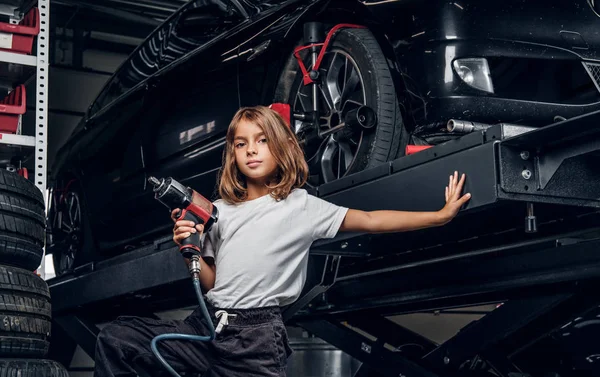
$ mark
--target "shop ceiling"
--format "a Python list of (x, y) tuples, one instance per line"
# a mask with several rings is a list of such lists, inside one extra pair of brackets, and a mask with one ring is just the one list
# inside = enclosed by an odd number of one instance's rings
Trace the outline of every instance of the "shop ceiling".
[(84, 29), (89, 31), (112, 32), (131, 37), (144, 38), (157, 26), (189, 0), (51, 0), (51, 22), (58, 27), (73, 29)]

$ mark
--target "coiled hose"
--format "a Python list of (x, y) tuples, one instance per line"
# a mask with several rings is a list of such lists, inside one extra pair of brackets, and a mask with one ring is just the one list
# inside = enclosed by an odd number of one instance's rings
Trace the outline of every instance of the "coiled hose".
[(154, 354), (169, 372), (173, 377), (181, 377), (166, 361), (160, 354), (157, 348), (157, 342), (165, 340), (179, 340), (202, 341), (206, 342), (214, 340), (216, 335), (214, 326), (203, 298), (199, 279), (194, 276), (193, 281), (195, 290), (201, 309), (210, 331), (210, 335), (206, 336), (172, 333), (157, 335), (151, 342), (151, 348)]

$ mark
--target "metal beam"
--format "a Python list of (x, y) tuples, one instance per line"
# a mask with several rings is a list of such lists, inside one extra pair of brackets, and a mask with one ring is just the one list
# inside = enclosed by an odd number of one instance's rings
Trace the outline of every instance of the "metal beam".
[(327, 256), (324, 263), (321, 279), (318, 283), (314, 285), (311, 289), (283, 311), (283, 320), (288, 321), (294, 314), (307, 305), (317, 297), (324, 294), (335, 282), (341, 258), (338, 256)]
[(500, 157), (502, 161), (500, 168), (500, 194), (509, 199), (514, 198), (520, 200), (526, 198), (532, 201), (554, 202), (560, 204), (569, 203), (578, 205), (600, 207), (600, 189), (596, 186), (587, 183), (597, 180), (597, 171), (595, 167), (598, 161), (597, 153), (600, 149), (600, 130), (597, 126), (600, 121), (600, 111), (591, 113), (555, 123), (533, 131), (504, 140), (500, 144)]
[(534, 323), (536, 319), (552, 311), (573, 296), (565, 293), (547, 296), (534, 297), (520, 300), (509, 301), (487, 315), (463, 329), (455, 336), (425, 356), (424, 360), (435, 370), (442, 374), (460, 369), (464, 362), (489, 350), (514, 333), (525, 327)]
[(78, 316), (70, 315), (66, 316), (58, 316), (54, 318), (54, 322), (61, 326), (92, 359), (95, 357), (96, 340), (100, 331), (94, 324), (89, 322)]
[(326, 320), (307, 320), (296, 323), (301, 327), (367, 365), (369, 368), (383, 376), (394, 377), (437, 377), (437, 375), (429, 371), (424, 368), (375, 342), (338, 323)]
[(67, 367), (71, 364), (75, 352), (77, 347), (77, 343), (69, 333), (53, 320), (51, 330), (51, 344), (46, 358), (56, 361)]
[(437, 346), (434, 342), (404, 327), (385, 317), (380, 316), (376, 317), (353, 315), (345, 317), (344, 321), (347, 325), (365, 332), (376, 338), (378, 343), (383, 346), (386, 343), (397, 349), (398, 353), (403, 356), (410, 358), (414, 355), (418, 355), (419, 358), (433, 351)]
[[(582, 211), (600, 207), (600, 190), (595, 185), (583, 184), (600, 179), (593, 163), (596, 156), (592, 153), (600, 148), (600, 133), (594, 130), (600, 119), (600, 112), (595, 112), (563, 122), (535, 129), (525, 126), (519, 134), (504, 132), (504, 125), (498, 125), (482, 132), (475, 132), (422, 151), (318, 187), (318, 196), (335, 204), (368, 211), (382, 209), (417, 211), (433, 211), (444, 207), (443, 187), (447, 184), (448, 176), (456, 170), (467, 175), (464, 192), (470, 192), (472, 197), (455, 220), (444, 227), (417, 232), (419, 241), (409, 234), (413, 241), (409, 246), (444, 244), (475, 236), (490, 230), (497, 232), (518, 228), (526, 234), (526, 218), (537, 219), (543, 215), (550, 220), (553, 208), (560, 217), (561, 211), (577, 209)], [(551, 168), (549, 160), (562, 160), (564, 168), (558, 170), (560, 184), (550, 184), (540, 190), (536, 184), (537, 171)], [(341, 234), (332, 239), (316, 241), (314, 247), (329, 250), (341, 249), (341, 244), (362, 234)], [(514, 209), (520, 203), (523, 207), (518, 226), (513, 221), (515, 214), (502, 212), (502, 216), (494, 216), (495, 223), (486, 220), (480, 213), (485, 210)], [(549, 140), (555, 140), (552, 136), (566, 137), (567, 142), (555, 145)], [(532, 214), (527, 212), (525, 206), (535, 201)], [(406, 193), (418, 193), (418, 195), (403, 195)], [(399, 243), (400, 249), (405, 243)]]
[[(83, 307), (107, 300), (116, 299), (140, 292), (162, 288), (177, 283), (187, 284), (192, 287), (188, 270), (176, 247), (173, 248), (168, 241), (164, 243), (158, 242), (154, 244), (103, 262), (84, 265), (78, 270), (80, 274), (69, 275), (47, 280), (53, 300), (53, 313), (58, 314), (79, 310)], [(184, 296), (179, 299), (184, 302)]]
[(474, 252), (452, 258), (440, 259), (436, 261), (395, 266), (381, 271), (372, 271), (364, 276), (350, 276), (338, 277), (337, 282), (328, 292), (329, 306), (324, 308), (313, 307), (298, 315), (340, 314), (361, 313), (365, 315), (406, 313), (434, 309), (465, 306), (490, 302), (497, 302), (508, 299), (560, 291), (569, 291), (580, 281), (600, 279), (600, 254), (596, 252), (600, 247), (600, 239), (562, 246), (549, 247), (545, 249), (505, 250), (501, 253)]

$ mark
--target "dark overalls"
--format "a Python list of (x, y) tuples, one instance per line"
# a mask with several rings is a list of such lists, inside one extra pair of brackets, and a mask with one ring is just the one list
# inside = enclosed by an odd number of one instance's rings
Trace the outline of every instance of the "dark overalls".
[[(251, 309), (231, 309), (221, 310), (206, 303), (214, 324), (220, 331), (213, 342), (174, 340), (159, 341), (157, 346), (160, 353), (170, 366), (183, 376), (220, 376), (224, 377), (249, 376), (285, 376), (287, 359), (292, 352), (288, 342), (287, 332), (278, 307)], [(151, 340), (158, 335), (168, 333), (177, 333), (197, 335), (209, 335), (209, 331), (199, 307), (184, 320), (160, 320), (136, 317), (120, 317), (103, 329), (98, 336), (95, 359), (95, 377), (130, 376), (146, 375), (153, 376), (165, 376), (170, 375), (151, 351)]]

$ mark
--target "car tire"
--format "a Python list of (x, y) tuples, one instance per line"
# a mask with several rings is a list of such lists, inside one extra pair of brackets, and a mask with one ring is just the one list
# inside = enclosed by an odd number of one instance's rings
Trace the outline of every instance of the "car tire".
[(28, 357), (33, 358), (46, 356), (49, 348), (49, 339), (51, 331), (51, 307), (49, 290), (46, 282), (40, 277), (32, 272), (22, 269), (9, 266), (0, 266), (0, 357)]
[(33, 359), (0, 359), (0, 376), (39, 377), (68, 377), (69, 375), (66, 369), (59, 363), (53, 360)]
[(44, 199), (42, 193), (32, 182), (16, 173), (5, 170), (0, 170), (0, 264), (19, 267), (32, 271), (40, 266), (45, 240), (45, 228), (46, 224)]
[[(362, 131), (363, 138), (356, 149), (352, 163), (344, 173), (337, 175), (336, 179), (365, 169), (374, 167), (404, 155), (404, 151), (409, 139), (409, 135), (404, 126), (393, 78), (386, 58), (377, 40), (369, 29), (348, 28), (339, 30), (334, 36), (328, 49), (328, 54), (338, 52), (348, 56), (347, 60), (353, 63), (361, 78), (364, 89), (364, 98), (365, 104), (373, 109), (377, 117), (377, 123), (373, 130)], [(279, 81), (275, 96), (274, 102), (282, 102), (290, 104), (295, 112), (301, 110), (297, 105), (297, 99), (302, 89), (302, 73), (294, 56), (288, 61)], [(314, 186), (330, 181), (321, 174), (320, 180), (309, 180), (309, 184)], [(307, 161), (311, 167), (312, 151), (306, 148), (307, 156)], [(310, 68), (310, 59), (307, 54), (304, 60), (306, 66)], [(320, 69), (325, 69), (326, 58)]]

